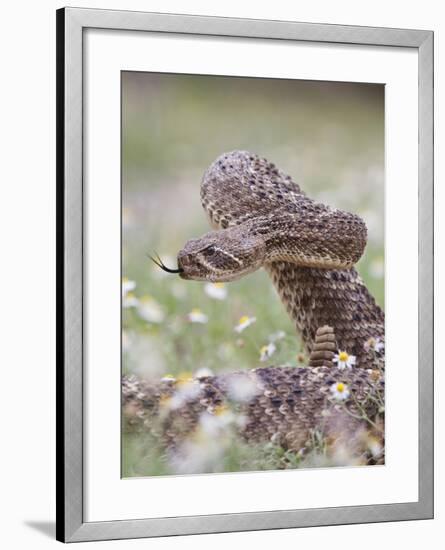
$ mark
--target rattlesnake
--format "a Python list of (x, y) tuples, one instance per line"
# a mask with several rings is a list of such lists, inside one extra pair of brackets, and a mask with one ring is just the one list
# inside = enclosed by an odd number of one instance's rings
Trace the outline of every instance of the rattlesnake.
[[(304, 445), (310, 431), (316, 428), (328, 433), (349, 437), (365, 419), (376, 429), (375, 419), (382, 415), (384, 357), (381, 349), (384, 339), (384, 315), (353, 266), (363, 254), (367, 239), (367, 229), (360, 217), (316, 202), (307, 196), (291, 178), (265, 159), (244, 151), (235, 151), (221, 156), (205, 171), (201, 188), (201, 201), (214, 230), (199, 238), (188, 241), (178, 256), (178, 272), (183, 279), (219, 282), (232, 281), (263, 267), (271, 278), (310, 355), (309, 367), (268, 367), (251, 371), (206, 377), (194, 382), (196, 391), (162, 417), (162, 403), (179, 392), (176, 381), (165, 381), (155, 385), (130, 377), (123, 380), (124, 402), (128, 416), (141, 419), (148, 428), (161, 413), (162, 419), (161, 435), (168, 448), (176, 448), (190, 435), (196, 432), (202, 413), (213, 414), (216, 408), (233, 401), (230, 388), (248, 380), (254, 389), (250, 397), (235, 404), (246, 420), (238, 431), (246, 441), (272, 441), (297, 451)], [(357, 358), (353, 368), (340, 368), (333, 363), (334, 351), (342, 350)], [(350, 397), (340, 401), (334, 398), (334, 386), (342, 382)]]

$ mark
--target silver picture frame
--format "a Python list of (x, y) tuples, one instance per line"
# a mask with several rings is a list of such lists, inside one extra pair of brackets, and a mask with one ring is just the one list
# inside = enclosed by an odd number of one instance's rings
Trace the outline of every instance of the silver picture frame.
[[(241, 19), (90, 9), (64, 8), (57, 11), (57, 423), (57, 523), (56, 536), (59, 541), (69, 542), (225, 532), (424, 519), (433, 518), (433, 31)], [(87, 522), (84, 517), (83, 414), (83, 312), (85, 303), (83, 279), (83, 244), (84, 240), (83, 211), (83, 41), (84, 31), (91, 28), (252, 38), (414, 48), (418, 51), (419, 221), (418, 245), (419, 249), (419, 358), (419, 454), (419, 497), (417, 502), (342, 507), (175, 517), (95, 522)]]

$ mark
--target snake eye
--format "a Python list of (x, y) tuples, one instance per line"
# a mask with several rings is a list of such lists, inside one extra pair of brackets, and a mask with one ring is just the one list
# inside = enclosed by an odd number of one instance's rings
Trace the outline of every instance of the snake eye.
[(212, 244), (205, 249), (206, 255), (211, 256), (212, 256), (216, 253), (216, 249)]

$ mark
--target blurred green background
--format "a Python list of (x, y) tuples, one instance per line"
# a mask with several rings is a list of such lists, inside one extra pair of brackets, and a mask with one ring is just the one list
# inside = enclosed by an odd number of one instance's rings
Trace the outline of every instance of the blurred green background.
[[(384, 307), (384, 89), (383, 85), (125, 72), (122, 76), (122, 272), (126, 279), (123, 302), (123, 372), (153, 379), (206, 368), (213, 372), (249, 368), (270, 364), (302, 364), (301, 347), (290, 321), (266, 274), (261, 271), (217, 290), (218, 299), (204, 283), (180, 280), (176, 275), (165, 275), (146, 256), (156, 250), (170, 267), (176, 267), (176, 255), (186, 241), (210, 230), (200, 202), (200, 181), (205, 170), (221, 153), (237, 149), (244, 149), (266, 157), (292, 176), (312, 198), (361, 215), (368, 225), (368, 246), (357, 268), (380, 305)], [(169, 473), (168, 468), (152, 457), (147, 460), (147, 446), (129, 430), (123, 437), (123, 473), (128, 476)], [(276, 350), (268, 361), (260, 362), (261, 348), (272, 340), (278, 331), (283, 333), (275, 342)], [(257, 321), (239, 334), (234, 329), (241, 316), (255, 317)]]

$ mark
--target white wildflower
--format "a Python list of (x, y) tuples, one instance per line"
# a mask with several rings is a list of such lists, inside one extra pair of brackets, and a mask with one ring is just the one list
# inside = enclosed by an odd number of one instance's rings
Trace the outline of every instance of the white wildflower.
[(205, 367), (201, 367), (203, 368), (199, 368), (195, 373), (195, 378), (198, 379), (209, 377), (213, 376), (213, 373), (209, 368)]
[(136, 285), (135, 281), (130, 280), (126, 277), (123, 277), (122, 282), (122, 297), (123, 297), (130, 292), (131, 292), (135, 289)]
[(148, 322), (153, 323), (160, 323), (164, 321), (165, 317), (164, 311), (157, 301), (151, 297), (145, 294), (139, 301), (137, 308), (138, 313), (141, 318)]
[(206, 435), (214, 437), (220, 434), (235, 423), (236, 417), (233, 412), (224, 405), (221, 405), (214, 408), (211, 412), (207, 411), (200, 415), (199, 426)]
[(203, 429), (199, 429), (181, 445), (177, 452), (172, 454), (169, 459), (169, 465), (173, 472), (179, 474), (189, 474), (221, 471), (223, 466), (224, 454), (226, 451), (226, 443), (212, 436), (206, 434)]
[(263, 362), (267, 361), (274, 353), (276, 351), (276, 347), (274, 343), (270, 342), (269, 344), (261, 347), (260, 352), (260, 361)]
[(128, 293), (123, 299), (122, 304), (124, 308), (137, 307), (139, 303), (139, 301), (133, 293)]
[(259, 390), (256, 379), (246, 374), (240, 374), (228, 377), (227, 385), (228, 397), (234, 401), (241, 403), (246, 403), (252, 400), (258, 392)]
[(356, 357), (347, 353), (346, 351), (339, 351), (337, 355), (336, 353), (333, 360), (337, 364), (339, 369), (350, 368), (355, 365), (356, 361)]
[(227, 295), (227, 286), (222, 283), (206, 283), (204, 287), (205, 293), (210, 297), (217, 300), (222, 300), (226, 299)]
[(205, 324), (208, 322), (208, 316), (203, 313), (199, 308), (193, 308), (191, 312), (187, 314), (187, 317), (188, 321), (192, 323)]
[(176, 392), (172, 395), (168, 405), (169, 410), (174, 410), (180, 408), (188, 401), (195, 399), (200, 394), (200, 386), (198, 381), (193, 379), (191, 373), (186, 372), (180, 373), (176, 379)]
[(209, 412), (205, 412), (200, 415), (199, 422), (199, 429), (207, 436), (213, 437), (217, 435), (221, 429), (219, 418)]
[(161, 381), (166, 382), (175, 382), (176, 380), (176, 379), (172, 374), (166, 373), (161, 379)]
[(337, 383), (332, 384), (330, 388), (332, 395), (335, 399), (341, 401), (346, 400), (349, 396), (349, 391), (347, 385), (341, 382), (337, 382)]
[(245, 315), (240, 318), (237, 324), (234, 328), (234, 329), (237, 333), (241, 333), (243, 331), (248, 327), (254, 323), (256, 322), (256, 318)]
[(135, 307), (138, 305), (138, 300), (132, 292), (135, 288), (137, 284), (133, 281), (128, 279), (125, 276), (122, 280), (122, 305), (124, 308)]

